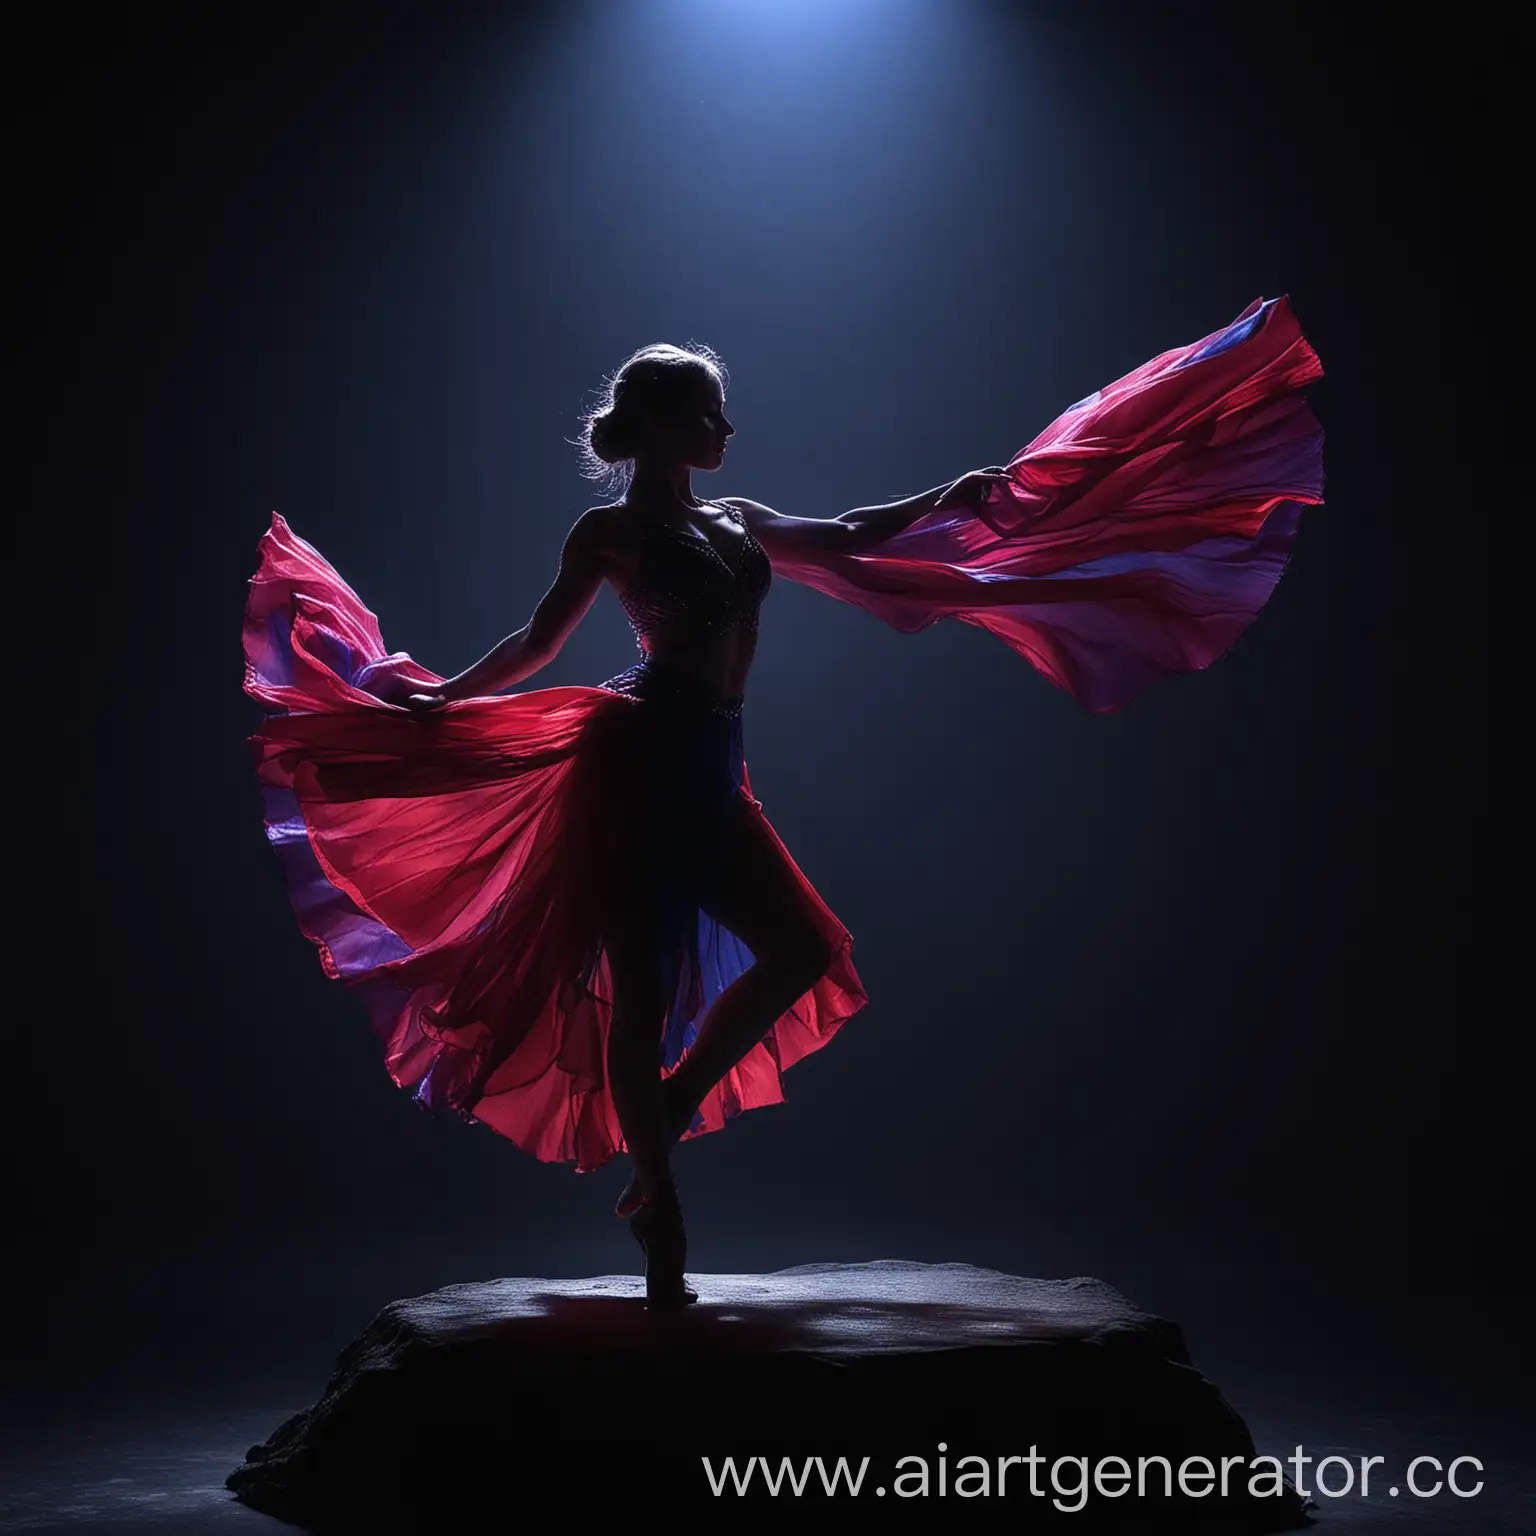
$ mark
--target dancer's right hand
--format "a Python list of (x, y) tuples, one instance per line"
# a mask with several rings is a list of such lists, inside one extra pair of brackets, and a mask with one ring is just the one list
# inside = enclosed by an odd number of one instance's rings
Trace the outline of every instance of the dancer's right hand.
[(423, 715), (432, 713), (444, 706), (448, 701), (445, 695), (438, 693), (412, 693), (405, 701), (406, 707), (414, 714)]
[(963, 509), (977, 510), (986, 505), (994, 490), (1009, 483), (1011, 477), (1005, 467), (995, 467), (973, 471), (959, 478), (943, 491), (934, 504), (933, 510), (940, 511)]

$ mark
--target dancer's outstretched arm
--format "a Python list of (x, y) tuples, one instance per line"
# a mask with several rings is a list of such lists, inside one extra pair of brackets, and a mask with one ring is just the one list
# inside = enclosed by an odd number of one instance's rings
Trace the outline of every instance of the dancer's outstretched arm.
[(909, 498), (891, 503), (857, 508), (830, 519), (814, 519), (784, 515), (760, 503), (737, 497), (719, 498), (742, 512), (755, 534), (771, 556), (777, 551), (787, 554), (811, 548), (855, 553), (904, 530), (919, 518), (931, 512), (979, 506), (990, 487), (1008, 481), (1006, 469), (991, 466)]
[(520, 682), (547, 664), (559, 652), (564, 642), (591, 607), (603, 583), (611, 553), (611, 526), (604, 508), (595, 508), (581, 515), (566, 539), (557, 576), (525, 626), (501, 641), (481, 659), (432, 693), (412, 694), (406, 703), (413, 709), (424, 712), (450, 702), (497, 693)]

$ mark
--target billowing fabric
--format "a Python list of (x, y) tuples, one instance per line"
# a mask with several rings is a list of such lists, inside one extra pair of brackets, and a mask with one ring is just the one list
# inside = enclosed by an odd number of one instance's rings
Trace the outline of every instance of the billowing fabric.
[(738, 1112), (783, 1101), (782, 1072), (823, 1045), (865, 1003), (847, 933), (785, 850), (751, 791), (743, 760), (741, 708), (646, 662), (603, 687), (550, 688), (459, 702), (423, 719), (393, 701), (443, 681), (401, 653), (387, 653), (374, 616), (319, 553), (274, 516), (250, 592), (245, 624), (246, 690), (271, 712), (251, 741), (268, 828), (301, 929), (316, 943), (326, 973), (347, 983), (367, 1004), (391, 1077), (421, 1104), (485, 1123), (537, 1158), (596, 1169), (625, 1147), (607, 1081), (606, 1046), (614, 1001), (605, 938), (643, 910), (671, 1006), (662, 1024), (665, 1069), (677, 1066), (712, 1003), (753, 961), (749, 949), (718, 917), (733, 862), (776, 890), (820, 934), (830, 958), (826, 972), (705, 1100), (689, 1136), (715, 1131)]
[(863, 608), (901, 632), (916, 632), (944, 617), (975, 624), (995, 634), (1093, 713), (1120, 711), (1157, 679), (1206, 667), (1229, 649), (1268, 601), (1286, 565), (1303, 507), (1323, 501), (1322, 430), (1300, 393), (1323, 372), (1286, 299), (1256, 301), (1229, 326), (1193, 344), (1167, 351), (1068, 409), (1008, 462), (1010, 481), (979, 510), (935, 513), (856, 555), (813, 550), (774, 555), (775, 572)]
[[(265, 824), (301, 928), (317, 944), (324, 969), (366, 1001), (391, 1077), (421, 1105), (483, 1122), (537, 1158), (596, 1169), (624, 1148), (604, 1063), (613, 1009), (612, 936), (635, 933), (638, 912), (668, 1008), (661, 1024), (664, 1071), (683, 1060), (710, 1005), (753, 961), (729, 920), (743, 884), (798, 913), (825, 943), (826, 971), (705, 1101), (689, 1135), (713, 1132), (740, 1111), (783, 1101), (783, 1072), (825, 1044), (865, 1002), (847, 933), (785, 850), (751, 791), (744, 760), (742, 701), (719, 698), (649, 658), (600, 687), (554, 687), (460, 702), (422, 719), (399, 701), (443, 680), (384, 643), (374, 616), (319, 553), (274, 515), (250, 590), (244, 626), (245, 688), (269, 713), (251, 744), (265, 803)], [(775, 552), (772, 570), (863, 608), (904, 632), (950, 617), (991, 630), (1092, 712), (1121, 710), (1155, 679), (1208, 666), (1250, 625), (1281, 577), (1302, 507), (1322, 501), (1321, 429), (1299, 394), (1322, 370), (1284, 299), (1256, 303), (1223, 331), (1158, 357), (1069, 409), (1011, 460), (1009, 485), (979, 510), (932, 514), (863, 553)], [(759, 546), (751, 539), (740, 573), (704, 549), (658, 548), (640, 617), (755, 613), (768, 584)]]

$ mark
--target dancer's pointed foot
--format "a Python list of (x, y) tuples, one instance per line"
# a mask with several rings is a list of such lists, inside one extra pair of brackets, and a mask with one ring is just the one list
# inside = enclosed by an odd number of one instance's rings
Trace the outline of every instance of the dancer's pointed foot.
[(645, 1255), (646, 1304), (653, 1309), (675, 1309), (697, 1302), (698, 1294), (685, 1282), (686, 1238), (682, 1212), (674, 1191), (669, 1191), (668, 1197), (660, 1202), (647, 1202), (631, 1218), (631, 1230)]
[[(669, 1092), (669, 1086), (677, 1081), (675, 1075), (663, 1082), (664, 1109), (669, 1148), (677, 1143), (690, 1126), (697, 1112), (696, 1106), (682, 1104), (675, 1089)], [(615, 1214), (622, 1218), (631, 1217), (646, 1204), (639, 1182), (638, 1174), (633, 1174), (615, 1206)]]

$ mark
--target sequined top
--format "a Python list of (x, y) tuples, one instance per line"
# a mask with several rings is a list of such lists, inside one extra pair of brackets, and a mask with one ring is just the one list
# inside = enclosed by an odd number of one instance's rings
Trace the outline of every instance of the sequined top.
[(661, 635), (670, 643), (689, 646), (713, 641), (738, 624), (755, 633), (759, 611), (771, 582), (770, 560), (737, 508), (720, 507), (742, 529), (745, 536), (735, 569), (705, 537), (660, 522), (647, 522), (640, 558), (633, 577), (619, 597), (643, 650), (647, 639)]

